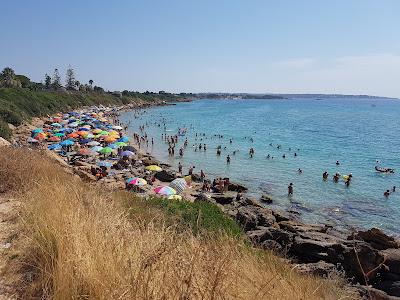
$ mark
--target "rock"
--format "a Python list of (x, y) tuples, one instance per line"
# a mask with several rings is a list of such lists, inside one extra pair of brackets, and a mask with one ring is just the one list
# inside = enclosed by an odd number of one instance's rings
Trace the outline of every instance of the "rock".
[(283, 221), (279, 222), (279, 226), (283, 229), (292, 232), (296, 233), (297, 232), (321, 232), (325, 233), (327, 230), (329, 228), (324, 225), (322, 225), (304, 224), (296, 221), (290, 220), (286, 220), (288, 221)]
[(261, 245), (264, 241), (269, 240), (273, 240), (280, 244), (282, 248), (289, 249), (293, 242), (294, 237), (293, 233), (282, 230), (278, 228), (272, 227), (258, 226), (255, 230), (247, 232), (248, 237), (256, 244)]
[(90, 182), (91, 181), (97, 181), (97, 178), (91, 174), (81, 169), (75, 168), (74, 171), (74, 173), (78, 175), (82, 180)]
[(261, 247), (265, 250), (268, 250), (273, 251), (278, 253), (282, 252), (282, 246), (277, 242), (273, 240), (265, 240), (265, 241), (261, 243)]
[(228, 186), (228, 191), (242, 192), (246, 192), (248, 189), (244, 186), (237, 183), (230, 182)]
[(173, 181), (176, 177), (174, 172), (170, 170), (162, 170), (162, 171), (155, 173), (155, 178), (163, 182), (169, 182)]
[(191, 177), (192, 181), (195, 182), (199, 183), (202, 182), (202, 179), (200, 175), (198, 174), (192, 174)]
[(396, 274), (400, 274), (400, 249), (386, 249), (379, 252), (384, 256), (385, 262), (385, 264), (388, 268), (388, 272), (394, 273)]
[(218, 203), (224, 205), (229, 204), (233, 202), (234, 196), (225, 194), (213, 194), (211, 197)]
[(159, 165), (159, 162), (153, 158), (149, 157), (144, 157), (141, 159), (142, 163), (146, 166), (153, 165)]
[[(376, 228), (372, 228), (366, 231), (358, 231), (358, 232), (353, 238), (357, 239), (363, 240), (369, 243), (374, 248), (380, 250), (384, 250), (390, 248), (399, 248), (399, 244), (394, 238), (387, 235), (382, 231)], [(348, 237), (349, 240), (353, 239), (352, 235)]]
[(280, 212), (274, 211), (272, 211), (272, 213), (276, 219), (276, 220), (278, 223), (284, 221), (288, 221), (292, 219), (287, 215), (284, 214)]
[(1, 136), (0, 139), (0, 147), (7, 146), (11, 146), (11, 143), (3, 138)]
[(374, 287), (387, 293), (388, 295), (393, 296), (400, 297), (400, 281), (380, 281), (382, 282), (378, 282)]
[(332, 274), (338, 273), (338, 271), (335, 265), (331, 263), (327, 263), (323, 261), (319, 261), (315, 263), (300, 264), (296, 264), (295, 266), (297, 271), (302, 274), (309, 274), (322, 277), (327, 277)]
[(258, 226), (267, 226), (265, 227), (273, 226), (277, 226), (275, 218), (270, 210), (251, 206), (239, 207), (236, 219), (243, 227), (245, 231), (254, 230)]
[(271, 204), (273, 202), (272, 198), (267, 195), (262, 195), (260, 199), (260, 201), (264, 203)]
[(400, 298), (398, 297), (388, 295), (388, 294), (381, 290), (369, 286), (365, 286), (359, 285), (354, 287), (363, 299), (374, 300), (400, 300)]
[(10, 130), (14, 131), (16, 128), (17, 127), (12, 124), (8, 123), (8, 126)]

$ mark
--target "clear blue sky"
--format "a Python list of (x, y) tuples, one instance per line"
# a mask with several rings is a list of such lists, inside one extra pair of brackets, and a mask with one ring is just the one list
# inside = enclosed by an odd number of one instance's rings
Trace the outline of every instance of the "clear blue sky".
[(46, 72), (51, 73), (56, 66), (63, 72), (69, 64), (75, 69), (78, 79), (83, 82), (92, 79), (99, 85), (111, 90), (164, 90), (174, 92), (289, 92), (360, 93), (400, 97), (400, 0), (337, 0), (333, 1), (315, 0), (246, 1), (242, 0), (219, 0), (111, 1), (99, 0), (37, 1), (5, 1), (1, 2), (0, 32), (1, 36), (0, 57), (0, 68), (11, 65), (17, 73), (23, 73), (37, 81), (42, 80)]

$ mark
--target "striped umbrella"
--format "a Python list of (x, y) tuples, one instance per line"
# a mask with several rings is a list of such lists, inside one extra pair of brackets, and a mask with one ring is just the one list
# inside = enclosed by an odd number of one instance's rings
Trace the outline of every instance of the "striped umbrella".
[(176, 193), (176, 191), (172, 188), (168, 186), (160, 186), (154, 189), (155, 194), (156, 193), (162, 195), (168, 196), (175, 195)]
[(174, 180), (168, 185), (177, 191), (177, 193), (182, 193), (187, 187), (187, 183), (185, 179), (181, 178), (178, 178)]

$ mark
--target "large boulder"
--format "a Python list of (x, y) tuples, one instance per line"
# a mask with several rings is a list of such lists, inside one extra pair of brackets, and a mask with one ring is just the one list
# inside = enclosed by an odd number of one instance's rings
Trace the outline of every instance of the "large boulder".
[(373, 286), (376, 288), (385, 292), (389, 295), (397, 297), (400, 297), (400, 281), (381, 281), (375, 285)]
[(212, 197), (217, 203), (224, 205), (229, 204), (233, 202), (234, 197), (233, 195), (223, 194), (212, 194), (211, 198)]
[(246, 192), (248, 189), (244, 186), (240, 184), (232, 182), (230, 182), (228, 186), (228, 191), (242, 192)]
[(323, 261), (319, 261), (315, 263), (297, 264), (295, 266), (296, 269), (299, 273), (304, 274), (308, 274), (323, 277), (329, 277), (329, 275), (338, 273), (338, 271), (335, 265), (331, 263), (327, 263)]
[(278, 228), (272, 227), (258, 226), (255, 230), (246, 232), (247, 236), (252, 240), (254, 244), (263, 245), (265, 241), (272, 240), (278, 243), (282, 247), (280, 248), (286, 250), (290, 248), (293, 242), (294, 235), (290, 232)]
[(387, 235), (382, 231), (376, 228), (372, 228), (366, 231), (358, 231), (358, 232), (354, 237), (349, 235), (348, 239), (357, 239), (362, 240), (369, 243), (374, 248), (379, 250), (383, 250), (391, 248), (399, 248), (399, 243), (394, 238)]
[(388, 272), (398, 274), (400, 275), (400, 249), (385, 249), (387, 250), (382, 250), (380, 253), (384, 256), (385, 262), (385, 264), (388, 268)]
[(162, 171), (155, 173), (155, 178), (163, 182), (172, 182), (176, 177), (174, 172), (170, 170), (162, 170)]
[(273, 226), (277, 226), (276, 220), (271, 211), (267, 209), (263, 209), (258, 207), (248, 206), (242, 206), (244, 207), (239, 207), (238, 212), (236, 216), (236, 219), (240, 225), (241, 224), (245, 231), (254, 230), (258, 226), (264, 226), (268, 227)]
[(198, 183), (202, 182), (203, 180), (199, 174), (197, 174), (193, 173), (191, 176), (192, 181)]

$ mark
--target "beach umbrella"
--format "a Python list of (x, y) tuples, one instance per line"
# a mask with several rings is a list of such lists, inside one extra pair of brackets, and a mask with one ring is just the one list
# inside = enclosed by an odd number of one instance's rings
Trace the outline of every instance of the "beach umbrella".
[(102, 131), (98, 133), (101, 135), (109, 135), (109, 132), (107, 131)]
[(76, 122), (72, 122), (74, 123), (71, 123), (67, 126), (72, 127), (75, 128), (73, 127), (77, 127), (80, 125)]
[(145, 169), (151, 171), (155, 171), (157, 172), (162, 170), (162, 168), (156, 165), (150, 165), (146, 167), (145, 168)]
[(129, 141), (129, 137), (124, 136), (120, 138), (119, 137), (118, 142), (124, 142), (125, 143)]
[(88, 139), (83, 139), (78, 142), (81, 144), (86, 144), (90, 142), (92, 140)]
[(44, 131), (42, 130), (44, 129), (38, 128), (34, 129), (30, 132), (33, 134), (36, 134)]
[(120, 153), (120, 156), (125, 157), (123, 156), (130, 157), (135, 155), (135, 153), (131, 151), (124, 151)]
[(27, 142), (30, 143), (38, 143), (39, 141), (38, 140), (31, 137), (27, 139)]
[(156, 188), (155, 187), (154, 192), (158, 194), (168, 196), (177, 194), (176, 193), (176, 191), (172, 188), (168, 186), (160, 186)]
[(34, 136), (34, 138), (38, 140), (42, 140), (47, 138), (47, 136), (44, 132), (40, 132), (42, 133), (39, 133)]
[(147, 184), (147, 181), (141, 178), (136, 177), (134, 178), (129, 178), (126, 182), (129, 184), (139, 186), (143, 186)]
[(111, 162), (103, 161), (98, 161), (96, 164), (101, 167), (107, 167), (107, 168), (112, 166), (112, 163)]
[(178, 201), (182, 200), (182, 196), (178, 195), (172, 195), (168, 197), (168, 200), (174, 200)]
[(135, 148), (132, 146), (129, 145), (127, 146), (122, 147), (122, 150), (125, 151), (130, 151), (135, 152)]
[(79, 136), (83, 136), (81, 137), (88, 135), (88, 132), (86, 131), (78, 131), (76, 132)]
[(124, 142), (115, 142), (115, 146), (116, 145), (119, 147), (123, 147), (128, 145)]
[(116, 130), (121, 130), (124, 128), (122, 127), (117, 125), (112, 127), (112, 128)]
[(102, 132), (102, 130), (98, 128), (95, 129), (91, 131), (94, 132), (92, 133), (98, 134)]
[(57, 136), (53, 136), (49, 138), (48, 137), (48, 141), (55, 142), (59, 142), (60, 140), (61, 139)]
[(109, 147), (105, 147), (99, 151), (100, 153), (104, 154), (108, 154), (114, 151), (113, 150), (113, 149)]
[(187, 187), (187, 183), (185, 179), (183, 178), (178, 178), (174, 180), (168, 185), (173, 188), (178, 192), (176, 193), (182, 193)]
[(101, 144), (97, 141), (91, 141), (86, 144), (89, 146), (97, 146)]
[(63, 147), (59, 144), (51, 144), (53, 145), (49, 145), (48, 148), (50, 150), (54, 150), (62, 148)]
[(78, 154), (83, 155), (89, 156), (92, 155), (96, 155), (97, 153), (92, 151), (91, 149), (87, 148), (83, 148), (78, 150)]
[(64, 133), (60, 132), (56, 133), (55, 132), (54, 136), (59, 137), (63, 137), (66, 135)]
[(113, 149), (119, 148), (118, 147), (116, 144), (112, 143), (113, 144), (110, 144), (107, 146)]
[(93, 134), (89, 132), (85, 137), (86, 138), (91, 139), (95, 137)]
[(78, 128), (78, 131), (90, 131), (90, 125), (89, 128), (85, 127), (82, 127)]
[(100, 146), (95, 146), (90, 149), (93, 151), (94, 151), (98, 152), (104, 148)]
[(109, 142), (111, 143), (116, 141), (117, 139), (117, 138), (110, 136), (108, 136), (104, 138), (104, 141)]
[(60, 145), (63, 146), (70, 146), (74, 144), (74, 142), (70, 140), (65, 140), (61, 142)]
[(52, 123), (51, 126), (56, 127), (61, 127), (63, 126), (59, 123)]

